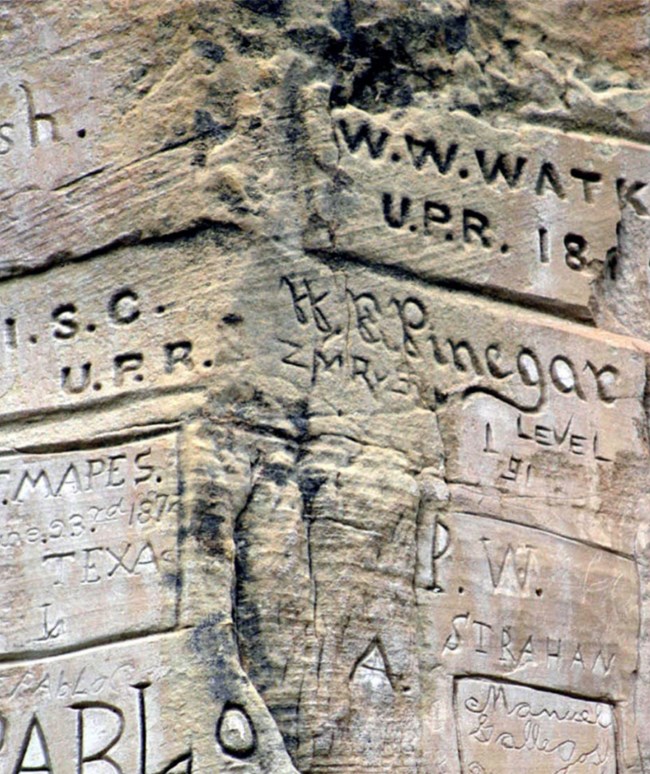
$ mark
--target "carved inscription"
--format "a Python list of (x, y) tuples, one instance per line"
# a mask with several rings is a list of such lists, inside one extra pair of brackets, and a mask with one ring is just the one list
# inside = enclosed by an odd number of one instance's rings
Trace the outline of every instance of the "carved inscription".
[(12, 103), (15, 111), (12, 115), (0, 115), (0, 157), (7, 156), (16, 152), (17, 145), (23, 144), (34, 149), (46, 144), (58, 142), (62, 139), (58, 120), (54, 111), (42, 110), (39, 105), (39, 97), (35, 93), (34, 87), (25, 79), (12, 88), (8, 85), (4, 86), (6, 102)]
[(457, 729), (463, 774), (509, 774), (516, 771), (528, 771), (540, 774), (578, 774), (597, 771), (601, 774), (617, 774), (614, 711), (610, 704), (582, 699), (508, 683), (469, 678), (457, 679), (455, 686), (456, 696)]
[[(535, 529), (455, 512), (446, 516), (450, 541), (448, 550), (436, 562), (436, 579), (440, 586), (434, 591), (422, 591), (420, 597), (430, 636), (429, 645), (451, 673), (467, 670), (498, 676), (514, 675), (547, 687), (616, 698), (623, 695), (635, 669), (638, 612), (629, 601), (637, 597), (637, 581), (633, 560)], [(567, 619), (566, 610), (571, 609), (575, 614)]]
[(178, 576), (177, 539), (179, 512), (176, 435), (168, 432), (112, 445), (97, 445), (65, 451), (51, 450), (0, 457), (0, 563), (3, 581), (0, 596), (0, 647), (4, 654), (67, 649), (85, 642), (101, 640), (113, 635), (160, 630), (174, 626)]
[(74, 655), (53, 658), (39, 662), (4, 666), (0, 671), (0, 770), (9, 774), (36, 772), (43, 774), (100, 774), (190, 774), (196, 765), (212, 771), (222, 770), (217, 744), (223, 736), (241, 757), (252, 753), (256, 745), (253, 726), (230, 713), (218, 727), (219, 714), (202, 686), (193, 682), (182, 668), (191, 657), (180, 635), (169, 635), (132, 644), (113, 645)]
[[(0, 289), (0, 384), (4, 415), (25, 415), (36, 410), (50, 411), (134, 393), (167, 392), (194, 386), (214, 375), (226, 353), (233, 355), (228, 336), (244, 319), (216, 303), (211, 284), (204, 277), (217, 275), (222, 257), (210, 249), (204, 263), (188, 264), (179, 251), (164, 247), (148, 255), (148, 263), (133, 277), (134, 255), (127, 249), (116, 252), (108, 273), (98, 261), (54, 269), (46, 275), (7, 281)], [(160, 283), (159, 260), (166, 260), (167, 271), (175, 275), (175, 283)], [(35, 379), (39, 381), (39, 391), (32, 389)], [(43, 302), (35, 306), (32, 299), (43, 298)]]
[[(477, 499), (501, 497), (493, 513), (631, 553), (634, 539), (629, 522), (619, 513), (609, 520), (576, 519), (570, 514), (575, 505), (600, 496), (619, 459), (645, 454), (638, 428), (643, 421), (639, 403), (626, 396), (643, 396), (645, 369), (639, 348), (620, 337), (602, 335), (594, 338), (584, 326), (550, 320), (544, 315), (521, 314), (515, 318), (501, 306), (493, 306), (408, 283), (373, 282), (351, 270), (344, 278), (303, 274), (279, 276), (277, 290), (285, 310), (274, 338), (281, 368), (287, 379), (299, 380), (322, 398), (325, 411), (343, 395), (339, 405), (383, 405), (399, 411), (408, 406), (425, 406), (436, 413), (446, 450), (447, 481), (474, 491)], [(527, 498), (525, 509), (509, 494)]]
[[(622, 395), (622, 364), (614, 363), (603, 346), (601, 354), (571, 355), (568, 339), (552, 349), (533, 339), (534, 328), (529, 328), (530, 337), (513, 339), (506, 331), (487, 339), (478, 325), (470, 331), (460, 309), (417, 291), (411, 293), (402, 289), (376, 291), (367, 287), (350, 287), (343, 293), (330, 282), (281, 276), (280, 283), (295, 332), (304, 335), (278, 339), (284, 345), (283, 364), (310, 372), (313, 384), (332, 375), (341, 374), (374, 393), (390, 392), (407, 395), (422, 386), (422, 376), (408, 373), (414, 368), (426, 369), (433, 384), (432, 403), (444, 403), (455, 385), (465, 383), (462, 398), (485, 394), (525, 415), (540, 412), (558, 395), (575, 400), (577, 406), (590, 402), (613, 407)], [(391, 362), (396, 356), (409, 366), (392, 369)], [(349, 349), (349, 332), (354, 334), (355, 349)], [(311, 346), (304, 346), (305, 333), (309, 336)], [(460, 319), (458, 327), (453, 324), (456, 316)]]
[(37, 191), (56, 188), (65, 180), (71, 180), (95, 166), (100, 148), (95, 142), (99, 134), (99, 120), (93, 104), (93, 95), (103, 88), (103, 79), (98, 64), (94, 63), (93, 78), (80, 78), (71, 73), (69, 65), (62, 69), (55, 59), (51, 58), (43, 70), (33, 64), (25, 71), (19, 73), (7, 67), (0, 75), (0, 189), (5, 201), (4, 215), (10, 222), (23, 221), (26, 215), (24, 202), (15, 207), (10, 194), (29, 190), (34, 198), (39, 197)]
[[(622, 445), (608, 416), (600, 416), (577, 410), (566, 402), (558, 402), (553, 411), (542, 410), (528, 416), (514, 407), (496, 404), (477, 395), (473, 402), (472, 411), (456, 424), (464, 452), (480, 448), (480, 454), (463, 454), (463, 470), (459, 477), (472, 482), (529, 496), (542, 491), (549, 478), (558, 480), (559, 489), (555, 490), (558, 500), (570, 492), (577, 498), (583, 498), (597, 486), (599, 474), (610, 470)], [(561, 460), (573, 472), (569, 475), (558, 469)]]
[[(332, 112), (337, 155), (336, 184), (323, 183), (315, 208), (329, 226), (329, 233), (308, 232), (307, 245), (316, 249), (329, 249), (334, 238), (337, 250), (360, 255), (372, 261), (400, 265), (430, 277), (459, 279), (470, 283), (510, 289), (514, 292), (565, 304), (588, 316), (589, 282), (616, 253), (618, 213), (625, 206), (638, 218), (650, 218), (649, 182), (638, 171), (643, 168), (643, 150), (632, 145), (614, 145), (532, 128), (517, 134), (492, 128), (486, 123), (462, 114), (432, 119), (430, 114), (414, 108), (394, 114), (371, 115), (351, 107)], [(326, 167), (326, 137), (315, 132), (314, 145), (320, 168)]]

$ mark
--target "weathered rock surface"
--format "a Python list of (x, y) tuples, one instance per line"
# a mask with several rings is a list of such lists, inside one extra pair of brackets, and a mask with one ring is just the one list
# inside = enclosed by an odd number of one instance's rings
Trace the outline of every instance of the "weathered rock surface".
[(650, 771), (650, 476), (647, 373), (650, 356), (650, 111), (647, 3), (634, 0), (539, 3), (529, 0), (336, 0), (89, 0), (83, 3), (7, 0), (0, 9), (0, 396), (0, 774), (141, 774), (343, 772), (466, 774), (639, 774)]

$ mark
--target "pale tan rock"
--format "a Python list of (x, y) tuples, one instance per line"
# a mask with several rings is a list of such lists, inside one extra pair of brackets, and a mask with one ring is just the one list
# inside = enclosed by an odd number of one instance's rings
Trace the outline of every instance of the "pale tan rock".
[[(548, 766), (566, 769), (596, 766), (603, 772), (616, 772), (614, 716), (609, 704), (570, 699), (562, 701), (556, 694), (516, 686), (468, 678), (459, 678), (457, 686), (459, 741), (463, 763), (472, 774), (480, 774), (495, 764), (505, 771), (521, 765), (530, 766), (532, 770), (546, 770)], [(518, 744), (522, 736), (525, 740), (524, 745)]]
[(491, 131), (482, 122), (462, 114), (432, 118), (430, 110), (410, 109), (372, 115), (353, 109), (327, 111), (325, 89), (321, 87), (311, 95), (307, 124), (313, 136), (314, 158), (313, 203), (305, 244), (308, 249), (329, 251), (404, 269), (419, 277), (452, 283), (451, 287), (484, 287), (504, 297), (528, 297), (526, 303), (563, 306), (574, 315), (588, 318), (594, 279), (603, 275), (604, 267), (616, 247), (620, 208), (628, 208), (639, 220), (650, 215), (644, 172), (648, 164), (642, 147), (618, 143), (603, 143), (562, 133), (525, 128), (518, 131)]
[(8, 1), (0, 10), (0, 398), (0, 774), (177, 774), (321, 772), (431, 774), (643, 774), (650, 766), (650, 572), (648, 408), (650, 191), (647, 3), (625, 2), (327, 0), (95, 0), (65, 3)]
[[(173, 628), (176, 616), (177, 580), (179, 576), (177, 537), (180, 506), (178, 465), (175, 433), (130, 439), (125, 443), (54, 453), (45, 446), (40, 452), (4, 457), (2, 470), (5, 516), (1, 543), (3, 556), (2, 649), (9, 655), (68, 649), (77, 645)], [(106, 607), (106, 599), (116, 602)]]

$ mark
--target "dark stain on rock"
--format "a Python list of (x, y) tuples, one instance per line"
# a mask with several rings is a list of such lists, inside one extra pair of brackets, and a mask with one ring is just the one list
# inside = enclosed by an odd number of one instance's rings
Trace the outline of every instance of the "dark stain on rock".
[(238, 5), (251, 11), (256, 14), (276, 19), (283, 15), (285, 8), (285, 0), (237, 0)]
[(327, 480), (326, 476), (306, 474), (300, 477), (298, 482), (303, 501), (305, 517), (312, 515), (314, 501), (318, 493)]
[[(216, 513), (204, 512), (200, 517), (194, 531), (195, 536), (201, 545), (211, 553), (218, 553), (220, 550), (220, 542), (219, 540), (221, 527), (224, 521), (224, 517)], [(196, 508), (209, 507), (207, 503), (198, 503)]]
[(351, 7), (350, 0), (345, 0), (334, 8), (330, 16), (330, 21), (343, 40), (350, 44), (355, 32), (355, 25)]
[(182, 574), (179, 570), (179, 572), (167, 572), (163, 574), (162, 579), (163, 585), (173, 589), (177, 592), (181, 592), (183, 585), (183, 579)]
[(307, 434), (309, 421), (308, 402), (305, 400), (298, 402), (294, 410), (288, 412), (288, 417), (289, 419), (296, 429), (301, 437), (306, 436)]
[(266, 478), (272, 481), (279, 486), (285, 486), (288, 480), (289, 470), (285, 465), (278, 463), (267, 463), (262, 470), (262, 475)]
[(225, 49), (221, 46), (209, 40), (201, 40), (194, 43), (193, 48), (198, 55), (218, 63), (222, 62), (225, 56)]
[(227, 517), (218, 511), (223, 500), (223, 492), (217, 487), (212, 484), (207, 484), (205, 489), (197, 499), (193, 509), (190, 531), (204, 550), (213, 555), (221, 555), (223, 551), (223, 543), (222, 527)]
[(194, 129), (197, 135), (204, 137), (210, 137), (220, 142), (224, 142), (228, 138), (232, 131), (232, 127), (222, 124), (216, 122), (209, 111), (202, 109), (196, 109), (194, 115)]
[(257, 689), (263, 692), (274, 681), (275, 673), (272, 662), (265, 651), (264, 644), (267, 638), (264, 623), (264, 617), (256, 601), (259, 590), (260, 579), (255, 572), (255, 561), (262, 547), (253, 543), (252, 532), (247, 525), (248, 517), (245, 507), (236, 520), (233, 538), (235, 543), (235, 575), (232, 596), (232, 613), (235, 626), (235, 633), (240, 662)]
[[(237, 694), (239, 685), (245, 681), (233, 668), (236, 654), (234, 644), (230, 636), (226, 634), (227, 630), (223, 625), (227, 618), (224, 614), (217, 613), (205, 619), (194, 628), (191, 639), (191, 647), (203, 662), (207, 664), (210, 670), (209, 686), (211, 694), (216, 701), (221, 702), (227, 697)], [(232, 654), (232, 659), (228, 658), (228, 653)]]
[(444, 29), (445, 45), (449, 53), (455, 54), (467, 46), (469, 31), (469, 20), (467, 15), (463, 15), (449, 18), (445, 21)]

